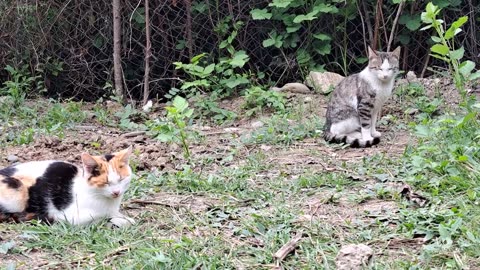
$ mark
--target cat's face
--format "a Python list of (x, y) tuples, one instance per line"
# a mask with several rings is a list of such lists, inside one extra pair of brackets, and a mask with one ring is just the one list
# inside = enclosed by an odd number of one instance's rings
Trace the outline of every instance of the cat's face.
[(89, 185), (93, 188), (95, 192), (106, 197), (115, 199), (122, 196), (127, 189), (131, 180), (132, 172), (128, 162), (132, 151), (131, 147), (127, 148), (127, 149), (111, 154), (103, 156), (92, 156), (86, 153), (82, 153), (81, 157), (83, 164), (85, 176), (84, 176), (87, 180)]
[(398, 73), (400, 52), (400, 47), (398, 47), (392, 52), (381, 52), (372, 50), (369, 46), (368, 50), (369, 52), (369, 62), (368, 66), (371, 73), (372, 73), (381, 81), (389, 81)]

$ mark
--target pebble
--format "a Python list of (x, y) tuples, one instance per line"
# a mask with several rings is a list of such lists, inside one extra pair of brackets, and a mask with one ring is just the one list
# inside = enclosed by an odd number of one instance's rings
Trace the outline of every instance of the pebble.
[(12, 163), (16, 162), (20, 159), (16, 156), (14, 155), (8, 155), (7, 158), (8, 161)]

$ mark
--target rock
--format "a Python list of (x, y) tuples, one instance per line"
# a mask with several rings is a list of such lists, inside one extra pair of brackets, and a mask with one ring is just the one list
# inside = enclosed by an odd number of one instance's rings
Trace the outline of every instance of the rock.
[(416, 80), (417, 78), (416, 74), (412, 71), (408, 71), (406, 75), (406, 78), (408, 82), (412, 82)]
[(12, 163), (16, 162), (20, 159), (16, 156), (11, 154), (12, 155), (8, 155), (7, 157), (7, 160)]
[(256, 121), (252, 123), (251, 122), (251, 127), (255, 129), (259, 128), (264, 126), (264, 123), (260, 121)]
[(288, 83), (286, 84), (280, 88), (276, 87), (272, 87), (271, 89), (272, 91), (283, 92), (287, 92), (305, 94), (312, 94), (312, 91), (305, 85), (301, 83)]
[(315, 92), (326, 94), (332, 91), (333, 89), (344, 77), (336, 73), (328, 72), (322, 72), (324, 73), (311, 71), (307, 77), (305, 81), (305, 84), (310, 87), (314, 89)]
[(351, 244), (342, 247), (337, 255), (335, 262), (337, 270), (356, 270), (367, 269), (370, 263), (373, 255), (373, 250), (369, 247), (363, 244)]
[(142, 105), (142, 110), (145, 112), (150, 112), (153, 105), (153, 104), (152, 100), (148, 100), (146, 104), (143, 107)]

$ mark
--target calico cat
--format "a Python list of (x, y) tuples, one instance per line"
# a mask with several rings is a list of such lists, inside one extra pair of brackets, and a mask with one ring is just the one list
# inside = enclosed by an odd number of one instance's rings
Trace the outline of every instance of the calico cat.
[(12, 220), (19, 221), (29, 220), (34, 218), (52, 222), (60, 220), (76, 225), (87, 224), (105, 218), (109, 218), (111, 223), (119, 227), (134, 223), (133, 219), (127, 217), (119, 212), (120, 204), (124, 193), (128, 187), (132, 176), (132, 171), (129, 165), (129, 158), (133, 149), (129, 148), (116, 153), (99, 156), (93, 156), (87, 153), (81, 153), (82, 167), (62, 161), (35, 161), (14, 165), (0, 170), (0, 221)]
[(383, 52), (375, 51), (368, 47), (368, 66), (358, 74), (354, 74), (343, 79), (335, 88), (327, 108), (326, 117), (326, 122), (323, 137), (327, 142), (344, 143), (350, 144), (351, 147), (368, 147), (380, 143), (381, 133), (376, 130), (376, 123), (382, 106), (391, 94), (394, 85), (394, 81), (399, 69), (400, 46), (392, 52)]

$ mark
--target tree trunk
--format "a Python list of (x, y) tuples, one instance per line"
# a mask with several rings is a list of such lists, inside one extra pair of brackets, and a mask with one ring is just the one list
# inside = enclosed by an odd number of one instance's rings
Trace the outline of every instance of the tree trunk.
[(149, 81), (150, 63), (149, 63), (151, 56), (151, 34), (149, 12), (149, 1), (145, 0), (145, 18), (146, 38), (145, 59), (145, 68), (144, 81), (143, 102), (143, 106), (147, 103), (149, 96), (150, 92), (149, 87)]
[(115, 95), (123, 100), (124, 100), (125, 96), (124, 95), (122, 74), (121, 57), (121, 17), (120, 13), (121, 7), (121, 0), (112, 0), (113, 16), (113, 42), (114, 52), (113, 56), (114, 64), (114, 79)]

